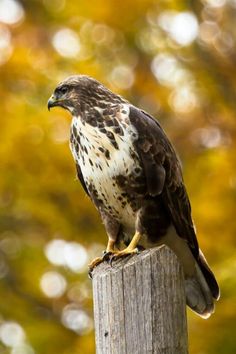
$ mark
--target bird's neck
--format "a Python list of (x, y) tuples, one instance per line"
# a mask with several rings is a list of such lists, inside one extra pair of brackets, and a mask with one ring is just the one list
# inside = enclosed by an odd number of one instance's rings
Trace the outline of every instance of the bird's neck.
[(75, 116), (79, 116), (82, 121), (90, 124), (94, 126), (97, 126), (102, 125), (103, 121), (112, 116), (114, 117), (115, 116), (117, 112), (121, 111), (123, 106), (126, 102), (119, 101), (115, 102), (109, 101), (110, 102), (103, 100), (105, 101), (100, 101), (95, 103), (94, 105), (88, 104), (81, 105), (81, 107), (80, 112), (75, 112), (77, 113), (72, 115)]

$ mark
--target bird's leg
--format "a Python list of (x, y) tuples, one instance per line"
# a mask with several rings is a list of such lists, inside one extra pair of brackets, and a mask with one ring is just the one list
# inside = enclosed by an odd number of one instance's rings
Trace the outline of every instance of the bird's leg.
[(104, 252), (103, 256), (103, 260), (109, 260), (110, 255), (114, 254), (115, 252), (114, 245), (115, 247), (115, 241), (112, 239), (108, 239), (108, 243), (105, 251)]
[(112, 239), (108, 239), (108, 242), (107, 247), (105, 253), (113, 253), (114, 251), (115, 241)]
[(120, 251), (115, 251), (110, 258), (110, 262), (112, 262), (112, 260), (116, 259), (130, 255), (135, 254), (139, 252), (138, 245), (139, 239), (140, 241), (141, 236), (140, 232), (136, 231), (131, 241), (128, 246), (124, 249)]
[(89, 270), (90, 277), (93, 270), (97, 265), (101, 263), (105, 260), (107, 260), (108, 256), (112, 254), (114, 254), (115, 250), (114, 252), (115, 241), (114, 240), (109, 238), (107, 246), (102, 257), (98, 257), (93, 260), (88, 266)]
[(111, 239), (108, 240), (107, 248), (106, 249), (104, 253), (103, 257), (98, 257), (93, 260), (88, 266), (89, 267), (89, 271), (88, 273), (90, 278), (92, 278), (92, 272), (94, 268), (105, 260), (105, 261), (109, 261), (109, 264), (112, 265), (113, 260), (115, 260), (119, 258), (125, 257), (130, 255), (139, 253), (138, 244), (139, 241), (141, 237), (141, 235), (137, 230), (128, 246), (124, 249), (120, 251), (117, 251), (114, 249), (115, 245), (115, 241)]
[(95, 258), (88, 266), (89, 268), (89, 276), (91, 277), (93, 269), (99, 264), (103, 262), (105, 260), (109, 260), (110, 255), (114, 253), (115, 252), (114, 248), (117, 240), (120, 229), (120, 225), (118, 221), (112, 217), (101, 208), (100, 207), (99, 211), (106, 230), (106, 232), (108, 236), (108, 241), (106, 249), (104, 252), (102, 257)]

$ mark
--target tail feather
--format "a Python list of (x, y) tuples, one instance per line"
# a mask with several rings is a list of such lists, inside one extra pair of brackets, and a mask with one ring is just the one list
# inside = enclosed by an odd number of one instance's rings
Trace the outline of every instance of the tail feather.
[(204, 318), (208, 318), (214, 311), (214, 299), (219, 299), (220, 294), (219, 287), (217, 283), (213, 273), (210, 269), (204, 256), (200, 250), (198, 262), (195, 263), (195, 274), (191, 277), (186, 277), (185, 281), (186, 297), (186, 301), (188, 305), (193, 311), (197, 312), (200, 316)]
[(204, 255), (200, 249), (199, 252), (199, 257), (198, 264), (202, 272), (211, 291), (213, 297), (217, 300), (218, 300), (220, 296), (220, 292), (219, 287), (214, 275), (209, 266)]
[(165, 243), (175, 252), (182, 264), (185, 277), (185, 281), (186, 303), (192, 310), (204, 318), (208, 318), (214, 311), (214, 299), (218, 300), (220, 296), (219, 287), (213, 273), (210, 269), (204, 256), (200, 249), (195, 255), (191, 250), (187, 242), (176, 234), (175, 230), (174, 230), (165, 236)]
[(196, 262), (195, 266), (196, 270), (194, 276), (185, 278), (185, 283), (186, 301), (187, 305), (195, 312), (205, 319), (209, 317), (214, 311), (214, 302), (211, 291), (198, 264)]

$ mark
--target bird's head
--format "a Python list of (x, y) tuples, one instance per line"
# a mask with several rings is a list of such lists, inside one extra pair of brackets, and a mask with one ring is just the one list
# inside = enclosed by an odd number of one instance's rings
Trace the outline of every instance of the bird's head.
[(120, 96), (113, 94), (110, 90), (105, 87), (98, 81), (88, 76), (84, 75), (75, 75), (67, 78), (58, 84), (52, 95), (48, 101), (48, 109), (58, 106), (68, 110), (73, 114), (77, 115), (82, 112), (87, 110), (91, 107), (97, 107), (106, 108), (103, 106), (112, 102), (116, 103), (125, 102)]

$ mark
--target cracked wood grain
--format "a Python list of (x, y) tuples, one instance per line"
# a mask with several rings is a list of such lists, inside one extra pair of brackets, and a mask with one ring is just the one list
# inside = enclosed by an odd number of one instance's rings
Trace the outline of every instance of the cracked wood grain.
[(100, 264), (93, 272), (93, 286), (95, 333), (97, 354), (188, 354), (186, 310), (184, 284), (182, 269), (175, 254), (166, 247), (144, 251), (140, 254), (114, 262), (112, 268), (106, 263)]

